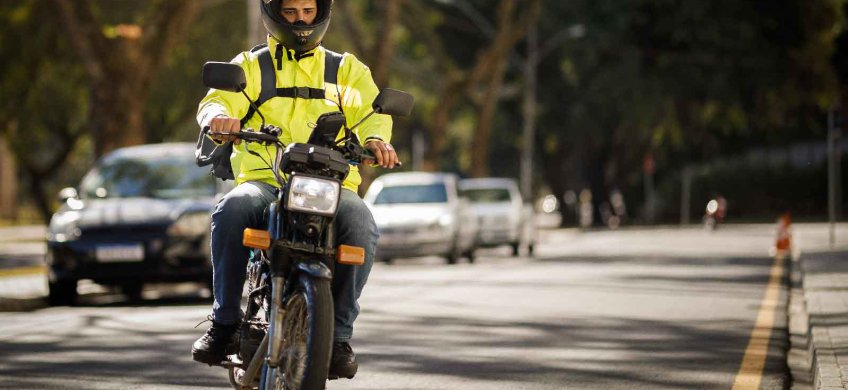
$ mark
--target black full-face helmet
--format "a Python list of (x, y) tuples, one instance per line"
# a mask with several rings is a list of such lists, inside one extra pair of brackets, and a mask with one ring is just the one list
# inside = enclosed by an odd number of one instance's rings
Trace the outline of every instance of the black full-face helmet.
[(320, 44), (326, 32), (330, 22), (332, 11), (333, 0), (316, 0), (317, 15), (312, 25), (297, 23), (289, 23), (281, 14), (282, 0), (259, 0), (262, 13), (263, 23), (270, 35), (286, 47), (300, 53), (310, 51)]

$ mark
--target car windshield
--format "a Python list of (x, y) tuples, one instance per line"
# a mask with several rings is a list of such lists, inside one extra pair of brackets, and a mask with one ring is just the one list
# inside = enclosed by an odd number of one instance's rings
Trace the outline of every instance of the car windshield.
[(447, 203), (447, 192), (444, 183), (433, 183), (435, 184), (419, 185), (391, 186), (383, 188), (375, 199), (374, 204), (391, 204), (414, 203)]
[(192, 158), (178, 156), (164, 157), (160, 155), (155, 158), (136, 156), (107, 159), (88, 173), (83, 179), (80, 186), (80, 197), (85, 198), (111, 198), (148, 197), (169, 199), (190, 197), (211, 196), (215, 194), (216, 188), (214, 178), (210, 176), (207, 169), (196, 166)]
[(487, 188), (485, 189), (469, 189), (462, 192), (463, 196), (468, 198), (472, 203), (493, 203), (510, 202), (510, 194), (508, 190), (503, 188)]

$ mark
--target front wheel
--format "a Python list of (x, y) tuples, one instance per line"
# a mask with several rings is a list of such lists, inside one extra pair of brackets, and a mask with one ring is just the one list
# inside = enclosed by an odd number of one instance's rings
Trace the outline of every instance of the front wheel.
[(70, 306), (75, 304), (78, 296), (77, 289), (77, 280), (70, 280), (60, 279), (62, 280), (50, 281), (48, 279), (48, 295), (47, 299), (50, 306)]
[(333, 309), (329, 280), (319, 279), (301, 275), (298, 280), (298, 286), (286, 305), (285, 312), (280, 328), (282, 336), (281, 360), (277, 368), (268, 369), (264, 382), (260, 388), (268, 390), (324, 390), (327, 378), (332, 345), (333, 327)]

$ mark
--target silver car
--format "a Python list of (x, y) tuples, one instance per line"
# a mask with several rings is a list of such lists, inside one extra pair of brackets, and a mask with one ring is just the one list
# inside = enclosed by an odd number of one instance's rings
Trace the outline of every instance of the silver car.
[(476, 220), (467, 200), (460, 198), (458, 191), (458, 176), (447, 173), (403, 172), (385, 174), (376, 179), (371, 185), (364, 198), (371, 209), (380, 232), (377, 251), (377, 258), (388, 263), (394, 258), (434, 255), (444, 256), (449, 264), (456, 264), (463, 255), (473, 262), (477, 229)]
[(511, 246), (513, 255), (518, 256), (522, 243), (528, 247), (528, 254), (532, 255), (534, 250), (535, 236), (532, 207), (524, 204), (516, 181), (508, 178), (478, 178), (476, 179), (465, 179), (460, 182), (460, 189), (462, 196), (470, 200), (480, 228), (477, 237), (477, 245), (483, 247), (492, 247), (507, 244)]

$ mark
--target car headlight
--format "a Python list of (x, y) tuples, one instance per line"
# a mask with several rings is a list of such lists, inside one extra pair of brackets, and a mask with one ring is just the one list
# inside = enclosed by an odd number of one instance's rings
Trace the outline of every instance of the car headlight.
[(195, 212), (181, 215), (168, 229), (167, 233), (172, 236), (200, 236), (206, 234), (210, 229), (211, 215), (207, 212)]
[(334, 216), (336, 213), (340, 196), (340, 185), (338, 181), (306, 176), (293, 175), (289, 185), (289, 191), (286, 204), (286, 209), (293, 211), (299, 211), (326, 216)]
[(445, 227), (449, 226), (454, 223), (454, 215), (452, 214), (443, 214), (438, 220), (438, 224), (441, 226)]
[(68, 211), (63, 213), (57, 213), (52, 219), (48, 231), (48, 240), (51, 241), (60, 242), (75, 241), (80, 237), (81, 231), (76, 222), (80, 219), (80, 213), (76, 211)]

